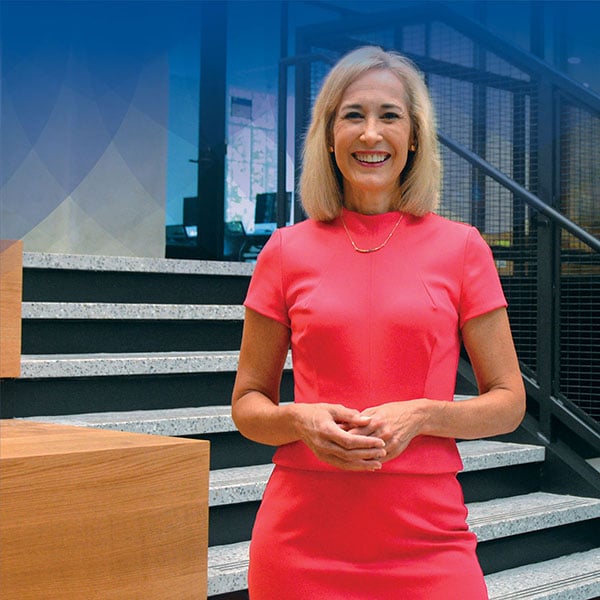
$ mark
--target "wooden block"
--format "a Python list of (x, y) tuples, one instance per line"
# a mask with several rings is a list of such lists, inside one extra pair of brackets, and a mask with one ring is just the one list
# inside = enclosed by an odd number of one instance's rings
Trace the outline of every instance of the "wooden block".
[(19, 376), (20, 372), (21, 342), (21, 310), (22, 288), (22, 261), (23, 245), (22, 241), (14, 241), (0, 240), (0, 377), (14, 378)]
[(0, 577), (2, 598), (23, 600), (104, 599), (169, 600), (206, 599), (207, 557), (209, 442), (203, 441), (3, 419), (0, 423)]

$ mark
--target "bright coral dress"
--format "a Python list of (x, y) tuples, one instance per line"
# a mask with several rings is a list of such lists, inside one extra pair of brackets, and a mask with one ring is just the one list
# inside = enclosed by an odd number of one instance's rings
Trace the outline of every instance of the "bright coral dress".
[[(245, 303), (247, 307), (290, 327), (296, 402), (330, 402), (360, 409), (383, 403), (423, 397), (452, 402), (460, 348), (460, 329), (467, 320), (506, 305), (490, 249), (475, 228), (431, 214), (419, 218), (406, 214), (389, 242), (379, 251), (364, 255), (354, 251), (339, 219), (326, 223), (310, 220), (276, 231), (260, 254)], [(463, 468), (454, 439), (418, 436), (401, 455), (377, 472), (357, 473), (343, 471), (319, 461), (302, 441), (279, 447), (273, 458), (276, 466), (267, 488), (255, 523), (250, 550), (249, 587), (251, 600), (486, 600), (485, 582), (475, 554), (476, 541), (466, 524), (466, 510), (456, 473)], [(344, 219), (358, 247), (375, 247), (385, 239), (400, 216), (395, 212), (368, 216), (344, 210)]]

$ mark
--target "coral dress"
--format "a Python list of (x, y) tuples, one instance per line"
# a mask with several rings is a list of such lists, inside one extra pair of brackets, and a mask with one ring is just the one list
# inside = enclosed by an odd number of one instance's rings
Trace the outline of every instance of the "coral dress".
[[(259, 257), (244, 305), (290, 328), (296, 402), (334, 402), (360, 410), (382, 403), (420, 398), (452, 401), (460, 348), (460, 329), (467, 320), (506, 305), (490, 249), (475, 228), (430, 213), (420, 218), (406, 214), (389, 242), (379, 251), (364, 255), (354, 251), (339, 219), (326, 223), (309, 220), (275, 232)], [(322, 462), (300, 441), (279, 447), (274, 455), (275, 469), (266, 489), (254, 527), (250, 549), (249, 587), (251, 600), (482, 600), (488, 597), (475, 553), (476, 540), (464, 521), (467, 513), (456, 474), (463, 467), (454, 439), (417, 436), (399, 457), (386, 463), (379, 472), (347, 472)], [(375, 247), (385, 239), (398, 219), (397, 211), (369, 216), (344, 210), (344, 219), (358, 247)]]

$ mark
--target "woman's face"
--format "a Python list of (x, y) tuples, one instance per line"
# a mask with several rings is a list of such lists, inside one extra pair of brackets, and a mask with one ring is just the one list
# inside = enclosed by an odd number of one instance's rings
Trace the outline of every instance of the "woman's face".
[(356, 79), (345, 91), (336, 112), (333, 125), (333, 142), (335, 159), (344, 179), (344, 204), (347, 208), (367, 213), (377, 213), (392, 210), (392, 203), (398, 199), (400, 174), (406, 165), (409, 147), (412, 142), (411, 125), (404, 87), (400, 79), (391, 70), (373, 69)]

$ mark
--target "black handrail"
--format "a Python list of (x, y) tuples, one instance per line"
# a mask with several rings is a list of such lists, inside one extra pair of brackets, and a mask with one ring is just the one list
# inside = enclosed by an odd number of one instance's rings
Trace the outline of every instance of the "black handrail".
[(481, 170), (528, 204), (566, 230), (578, 239), (596, 251), (600, 253), (600, 240), (582, 228), (523, 187), (478, 155), (441, 132), (438, 132), (438, 138), (442, 144)]

